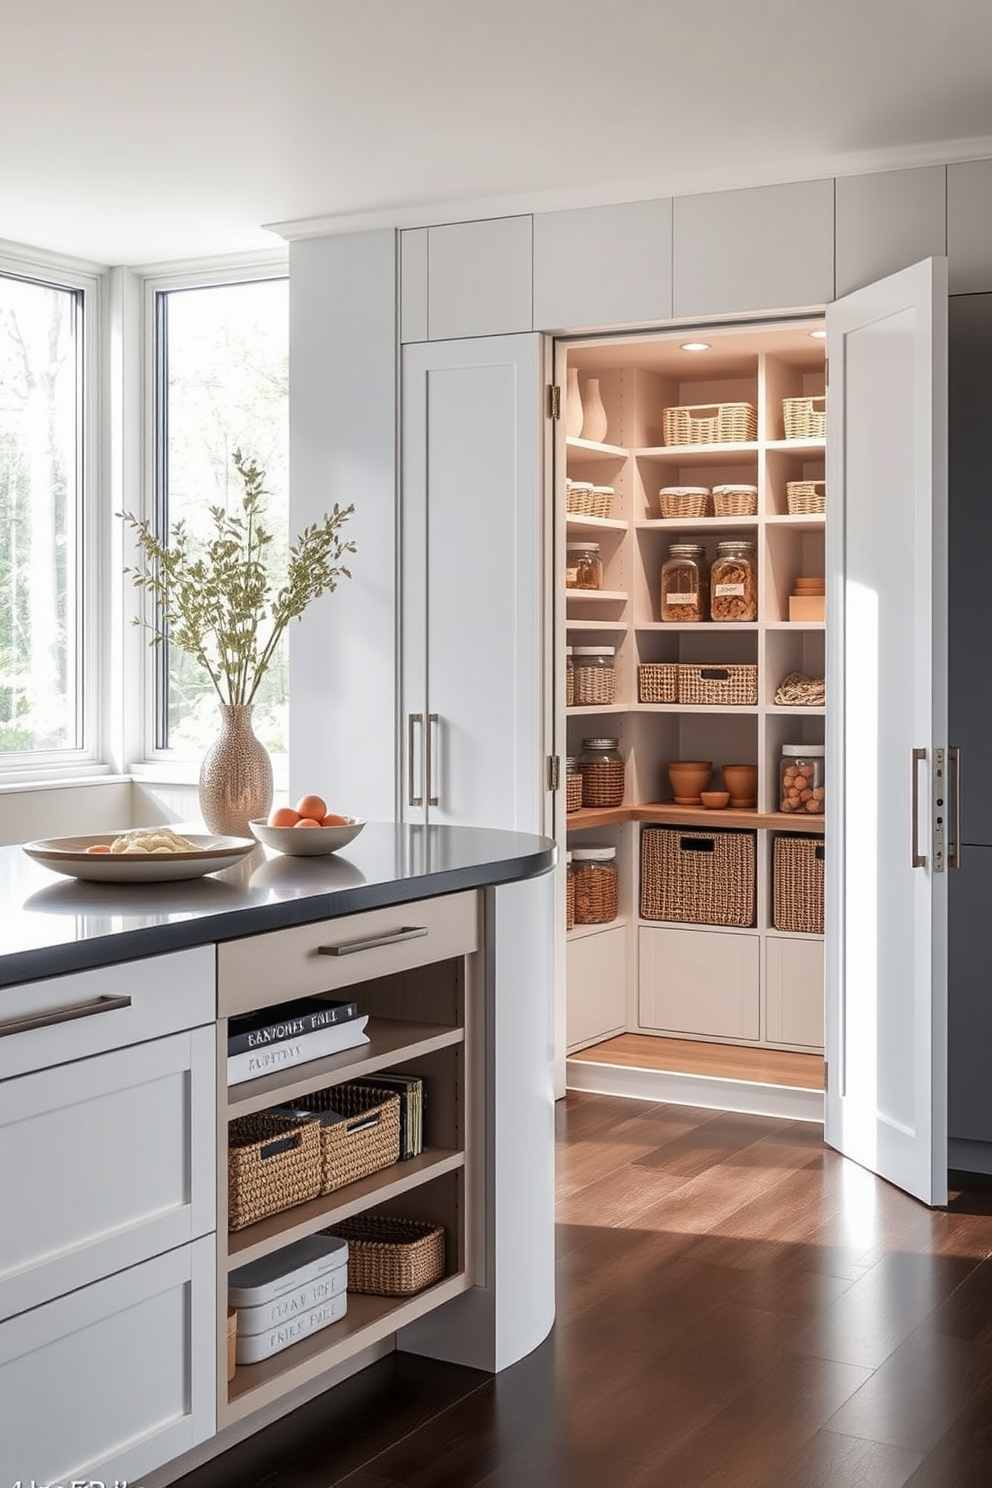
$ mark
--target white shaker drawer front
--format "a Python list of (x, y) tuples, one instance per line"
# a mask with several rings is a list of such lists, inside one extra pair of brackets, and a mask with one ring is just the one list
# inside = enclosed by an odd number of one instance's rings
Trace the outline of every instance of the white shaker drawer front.
[(759, 940), (754, 934), (643, 926), (639, 929), (639, 1014), (641, 1026), (671, 1033), (750, 1040), (759, 1038)]
[(0, 1080), (215, 1021), (215, 949), (210, 945), (52, 978), (0, 988)]
[(298, 997), (342, 988), (470, 953), (479, 948), (481, 901), (475, 890), (264, 934), (218, 945), (218, 1013), (223, 1018)]
[(216, 1261), (214, 1237), (207, 1237), (0, 1324), (0, 1458), (6, 1481), (45, 1484), (82, 1481), (133, 1482), (213, 1435), (216, 1421)]
[(822, 940), (769, 937), (766, 942), (766, 989), (767, 1037), (769, 1041), (820, 1049), (824, 1041), (824, 945)]
[(0, 1083), (0, 1192), (7, 1221), (0, 1226), (0, 1317), (9, 1316), (215, 1229), (215, 1141), (216, 1037), (214, 1027), (195, 1030)]

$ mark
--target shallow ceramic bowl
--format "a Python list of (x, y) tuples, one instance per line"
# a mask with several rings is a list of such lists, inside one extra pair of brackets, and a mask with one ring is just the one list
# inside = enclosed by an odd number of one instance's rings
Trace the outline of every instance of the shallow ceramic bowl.
[(319, 856), (331, 854), (346, 846), (360, 833), (366, 823), (364, 818), (346, 817), (346, 825), (308, 828), (270, 826), (264, 821), (250, 821), (249, 827), (256, 838), (265, 845), (288, 856)]
[(700, 792), (708, 786), (713, 772), (712, 762), (698, 761), (672, 761), (667, 768), (676, 803), (680, 805), (698, 805), (700, 801)]
[(700, 797), (703, 806), (708, 809), (722, 809), (728, 806), (730, 799), (730, 791), (725, 790), (721, 791), (702, 791)]

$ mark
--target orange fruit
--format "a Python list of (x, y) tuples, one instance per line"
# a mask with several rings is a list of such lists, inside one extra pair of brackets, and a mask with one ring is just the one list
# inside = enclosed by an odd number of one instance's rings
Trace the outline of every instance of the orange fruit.
[(295, 806), (300, 817), (312, 819), (316, 824), (320, 823), (327, 811), (326, 802), (317, 794), (308, 794), (301, 797)]
[(303, 828), (320, 828), (321, 822), (310, 817), (301, 817), (294, 825), (294, 829)]
[(322, 819), (320, 824), (324, 827), (341, 826), (347, 824), (347, 817), (333, 813), (328, 813)]
[(110, 854), (110, 846), (107, 844), (99, 843), (88, 846), (86, 850), (88, 854)]
[(268, 819), (268, 825), (275, 827), (290, 827), (295, 826), (299, 819), (300, 815), (294, 808), (287, 806), (282, 806), (271, 809)]

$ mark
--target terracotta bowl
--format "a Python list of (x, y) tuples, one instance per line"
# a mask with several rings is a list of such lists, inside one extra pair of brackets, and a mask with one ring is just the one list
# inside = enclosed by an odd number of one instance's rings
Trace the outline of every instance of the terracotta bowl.
[(757, 765), (725, 764), (722, 768), (723, 779), (730, 796), (729, 805), (734, 808), (750, 808), (756, 806), (757, 790)]
[(709, 785), (713, 771), (713, 762), (695, 761), (673, 761), (667, 767), (676, 805), (700, 805), (700, 793)]
[(730, 801), (730, 793), (726, 790), (721, 791), (703, 791), (700, 798), (703, 806), (708, 809), (722, 809), (727, 807)]

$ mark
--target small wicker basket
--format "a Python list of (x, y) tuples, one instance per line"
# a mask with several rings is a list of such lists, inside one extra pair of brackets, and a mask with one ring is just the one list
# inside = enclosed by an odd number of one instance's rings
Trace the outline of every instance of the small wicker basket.
[(822, 514), (825, 510), (825, 480), (793, 480), (786, 483), (787, 502), (789, 514), (802, 515)]
[(677, 663), (643, 663), (638, 666), (638, 700), (642, 703), (675, 703), (678, 698), (678, 680), (679, 668)]
[(754, 441), (757, 433), (757, 417), (755, 407), (748, 402), (729, 402), (707, 405), (692, 405), (666, 408), (663, 412), (664, 441), (666, 445), (688, 445)]
[(238, 1230), (264, 1217), (317, 1197), (321, 1193), (322, 1165), (319, 1122), (313, 1117), (264, 1111), (232, 1119), (228, 1127), (228, 1225), (230, 1230)]
[(757, 666), (753, 664), (702, 665), (682, 663), (678, 669), (678, 702), (686, 705), (753, 706), (758, 703)]
[(757, 489), (754, 485), (727, 484), (712, 487), (712, 494), (714, 513), (716, 517), (739, 516), (756, 516), (758, 495)]
[(659, 501), (662, 518), (701, 518), (711, 515), (712, 505), (710, 489), (702, 487), (672, 486), (659, 489)]
[(408, 1296), (423, 1290), (441, 1280), (445, 1271), (445, 1232), (443, 1226), (430, 1222), (371, 1213), (363, 1213), (342, 1221), (322, 1232), (348, 1240), (348, 1291), (383, 1296)]
[(330, 1111), (346, 1118), (320, 1127), (322, 1170), (322, 1193), (328, 1193), (398, 1162), (400, 1150), (400, 1096), (391, 1090), (348, 1082), (312, 1093), (300, 1099), (299, 1107), (323, 1117)]
[(756, 833), (748, 830), (721, 829), (708, 833), (675, 827), (642, 827), (640, 913), (643, 918), (671, 922), (751, 927), (755, 916), (755, 885)]
[(786, 439), (823, 439), (825, 435), (825, 395), (783, 398), (783, 409), (785, 433)]
[(568, 514), (607, 518), (611, 515), (614, 492), (613, 487), (590, 487), (585, 483), (570, 484), (566, 485), (566, 510)]
[(824, 934), (824, 844), (822, 838), (785, 835), (775, 837), (773, 853), (773, 925), (779, 931), (817, 934)]

